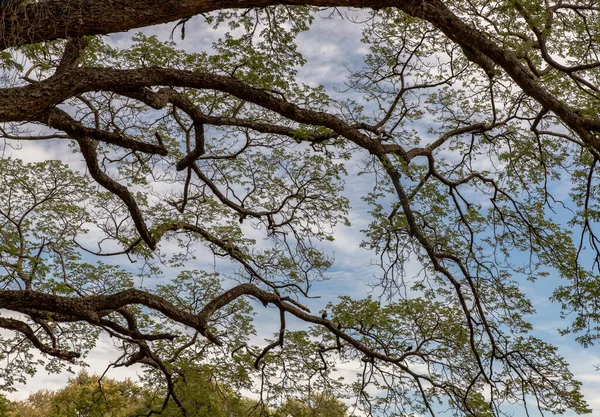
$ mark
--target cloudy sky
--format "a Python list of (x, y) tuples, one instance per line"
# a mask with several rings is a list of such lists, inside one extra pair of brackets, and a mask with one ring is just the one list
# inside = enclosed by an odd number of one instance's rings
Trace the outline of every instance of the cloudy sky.
[[(335, 258), (335, 264), (329, 275), (331, 280), (318, 284), (313, 290), (322, 297), (309, 302), (313, 311), (318, 311), (340, 295), (365, 296), (371, 292), (369, 284), (379, 271), (372, 264), (374, 255), (360, 248), (359, 244), (363, 237), (359, 230), (365, 229), (368, 223), (367, 208), (360, 198), (363, 192), (368, 192), (372, 180), (364, 176), (350, 175), (347, 179), (347, 189), (353, 191), (348, 196), (353, 204), (350, 214), (351, 227), (340, 227), (336, 233), (336, 240), (325, 247)], [(347, 19), (336, 18), (332, 19), (317, 19), (311, 30), (299, 37), (299, 48), (309, 63), (299, 71), (301, 79), (311, 85), (324, 85), (333, 96), (340, 94), (336, 90), (343, 89), (346, 78), (346, 68), (358, 68), (367, 49), (361, 42), (360, 26)], [(548, 301), (552, 288), (559, 280), (549, 276), (549, 281), (544, 285), (524, 283), (522, 288), (534, 301), (538, 313), (531, 320), (535, 329), (535, 335), (558, 346), (561, 352), (571, 365), (572, 370), (583, 384), (583, 391), (591, 407), (597, 410), (591, 415), (600, 416), (600, 372), (594, 371), (594, 364), (600, 364), (600, 356), (596, 348), (583, 349), (569, 338), (558, 336), (557, 329), (564, 326), (560, 319), (557, 307)], [(74, 166), (81, 165), (80, 156), (69, 151), (59, 141), (48, 144), (24, 144), (17, 156), (26, 160), (62, 159)], [(178, 30), (175, 31), (174, 39), (180, 47), (188, 51), (197, 51), (203, 49), (219, 36), (202, 21), (198, 16), (187, 23), (185, 40), (180, 39)], [(64, 386), (69, 374), (48, 375), (42, 370), (26, 384), (18, 387), (18, 392), (9, 395), (13, 399), (24, 399), (29, 393), (43, 388), (52, 389)], [(103, 337), (88, 358), (91, 369), (102, 373), (106, 366), (117, 357), (107, 337)], [(175, 24), (170, 24), (144, 29), (145, 34), (155, 34), (160, 40), (168, 40)], [(119, 47), (126, 47), (130, 42), (132, 33), (111, 35), (110, 42)], [(109, 376), (119, 378), (134, 376), (137, 368), (120, 368), (110, 371)], [(349, 161), (348, 168), (350, 174), (358, 170), (358, 161)], [(265, 330), (265, 337), (270, 336), (276, 328), (269, 329), (268, 323), (260, 323)], [(196, 267), (207, 267), (200, 259)], [(419, 266), (415, 264), (407, 269), (419, 270)], [(352, 374), (355, 370), (346, 368), (345, 372)]]

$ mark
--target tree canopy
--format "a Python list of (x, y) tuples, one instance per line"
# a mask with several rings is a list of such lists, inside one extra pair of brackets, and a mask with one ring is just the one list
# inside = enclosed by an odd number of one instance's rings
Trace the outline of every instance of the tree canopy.
[[(143, 387), (129, 379), (120, 381), (95, 374), (91, 375), (85, 370), (69, 380), (66, 386), (55, 391), (45, 389), (32, 393), (26, 400), (11, 402), (3, 400), (0, 410), (0, 417), (126, 417), (134, 415), (146, 415), (161, 399), (161, 387)], [(236, 395), (231, 388), (214, 380), (209, 369), (200, 368), (186, 370), (177, 381), (179, 398), (183, 400), (190, 415), (197, 417), (243, 417), (264, 415), (264, 410), (257, 406), (253, 400)], [(319, 417), (323, 416), (346, 417), (346, 408), (341, 401), (326, 393), (318, 393), (302, 399), (289, 398), (279, 408), (268, 410), (269, 415), (280, 417)], [(177, 417), (182, 415), (179, 408), (171, 399), (162, 410), (160, 415)]]
[(5, 417), (36, 417), (40, 416), (51, 417), (125, 417), (134, 415), (137, 410), (142, 411), (153, 401), (153, 393), (140, 387), (130, 380), (120, 381), (95, 375), (90, 375), (87, 371), (82, 371), (69, 380), (66, 386), (59, 390), (53, 391), (45, 389), (33, 393), (25, 400), (12, 403), (4, 414), (0, 414)]
[[(600, 157), (600, 8), (594, 1), (488, 0), (303, 1), (139, 0), (3, 0), (0, 4), (0, 136), (4, 142), (0, 166), (0, 358), (5, 366), (0, 375), (0, 389), (11, 390), (41, 366), (58, 373), (83, 360), (102, 334), (111, 336), (120, 355), (113, 367), (143, 365), (146, 380), (164, 387), (164, 400), (153, 405), (157, 413), (192, 416), (200, 408), (227, 413), (214, 404), (211, 386), (194, 397), (180, 385), (191, 368), (210, 372), (210, 383), (228, 387), (226, 396), (250, 391), (264, 414), (275, 406), (295, 416), (322, 415), (312, 404), (346, 395), (349, 413), (373, 416), (444, 415), (491, 416), (589, 411), (578, 382), (555, 346), (540, 338), (530, 320), (537, 307), (523, 286), (547, 289), (564, 319), (559, 332), (588, 348), (600, 338), (600, 262), (598, 161)], [(343, 89), (303, 81), (306, 52), (326, 41), (310, 31), (323, 18), (332, 26), (346, 21), (362, 32), (361, 58), (334, 70), (348, 75)], [(371, 284), (359, 297), (342, 293), (321, 312), (309, 308), (337, 267), (331, 245), (340, 230), (351, 228), (357, 206), (362, 207), (358, 255), (379, 267), (376, 276), (354, 278)], [(257, 319), (266, 309), (271, 320), (268, 341), (257, 336)], [(355, 380), (340, 379), (339, 364), (354, 364), (359, 370)], [(142, 28), (169, 23), (172, 37), (161, 38)], [(179, 37), (194, 41), (194, 51), (177, 46)], [(45, 152), (31, 157), (32, 142)], [(308, 405), (294, 402), (294, 398), (310, 399)], [(338, 404), (329, 411), (344, 413)], [(327, 63), (326, 49), (318, 57)]]

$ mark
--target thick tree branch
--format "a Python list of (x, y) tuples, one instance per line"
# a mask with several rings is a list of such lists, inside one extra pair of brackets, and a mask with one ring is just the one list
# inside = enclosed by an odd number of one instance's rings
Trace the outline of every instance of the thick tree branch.
[[(104, 33), (112, 33), (150, 25), (172, 21), (197, 14), (221, 9), (261, 7), (283, 4), (292, 5), (310, 5), (326, 7), (369, 7), (373, 8), (396, 7), (411, 15), (428, 21), (461, 47), (472, 61), (480, 64), (488, 72), (492, 62), (504, 69), (525, 93), (536, 99), (545, 108), (552, 111), (590, 146), (600, 151), (600, 139), (589, 130), (600, 131), (600, 120), (581, 117), (542, 86), (536, 77), (520, 61), (517, 55), (496, 44), (482, 33), (466, 24), (440, 0), (362, 1), (355, 0), (334, 2), (325, 0), (305, 1), (288, 0), (281, 2), (260, 0), (252, 1), (205, 1), (199, 0), (163, 1), (113, 0), (109, 2), (99, 2), (92, 0), (82, 0), (78, 5), (79, 9), (74, 12), (72, 3), (59, 0), (49, 0), (30, 3), (3, 18), (1, 29), (4, 34), (0, 41), (0, 49), (67, 36), (76, 37)], [(0, 109), (0, 120), (5, 121), (26, 119), (73, 95), (63, 78), (64, 93), (54, 97), (40, 97), (40, 103), (32, 109), (19, 102), (18, 97), (9, 97), (0, 93), (0, 108), (13, 104), (22, 112), (21, 117), (7, 114)], [(160, 83), (133, 83), (132, 88), (153, 85), (174, 85), (164, 81)], [(22, 90), (26, 96), (39, 95), (39, 91)], [(216, 85), (196, 88), (214, 88), (226, 92)], [(232, 94), (242, 98), (233, 91), (227, 91)], [(56, 16), (63, 17), (57, 21)]]
[(80, 122), (74, 119), (64, 111), (55, 107), (50, 109), (46, 113), (38, 115), (36, 119), (41, 122), (46, 124), (51, 127), (61, 130), (69, 134), (71, 138), (88, 138), (118, 146), (123, 148), (146, 153), (160, 155), (164, 156), (167, 155), (167, 151), (163, 144), (156, 145), (135, 140), (123, 134), (103, 130), (99, 130), (86, 127)]
[(0, 291), (0, 307), (10, 310), (27, 314), (31, 306), (35, 304), (37, 312), (44, 312), (48, 315), (57, 314), (61, 321), (65, 319), (86, 321), (94, 325), (107, 325), (101, 317), (112, 311), (116, 311), (131, 305), (142, 305), (160, 312), (173, 320), (198, 330), (202, 334), (218, 343), (214, 336), (209, 335), (207, 328), (207, 315), (203, 316), (195, 315), (174, 307), (167, 301), (160, 297), (140, 290), (132, 289), (109, 295), (101, 295), (82, 297), (66, 297), (31, 291)]
[(0, 36), (0, 50), (21, 45), (62, 38), (67, 36), (76, 37), (87, 35), (107, 34), (174, 21), (188, 17), (217, 10), (273, 6), (278, 5), (310, 5), (328, 7), (332, 6), (349, 7), (369, 7), (378, 8), (394, 6), (395, 2), (391, 0), (366, 1), (358, 0), (347, 0), (335, 3), (320, 0), (304, 1), (284, 0), (280, 1), (264, 0), (163, 0), (113, 0), (109, 1), (81, 0), (76, 3), (59, 0), (42, 0), (24, 5), (8, 15), (1, 15), (0, 31), (4, 36)]
[(126, 205), (131, 215), (133, 221), (140, 236), (152, 251), (156, 248), (157, 241), (149, 232), (143, 216), (135, 199), (127, 188), (111, 178), (101, 169), (98, 163), (97, 154), (96, 150), (98, 142), (84, 137), (78, 137), (77, 140), (82, 154), (85, 160), (91, 176), (102, 186), (120, 198)]
[(63, 55), (59, 64), (56, 70), (56, 73), (60, 73), (70, 68), (74, 68), (79, 64), (83, 50), (84, 50), (88, 43), (87, 39), (80, 37), (74, 38), (69, 38), (64, 51)]
[(337, 117), (328, 113), (302, 108), (283, 99), (274, 96), (263, 90), (249, 85), (235, 78), (207, 73), (153, 67), (131, 70), (123, 70), (104, 68), (76, 68), (60, 76), (53, 77), (36, 85), (0, 90), (0, 105), (4, 101), (11, 104), (8, 108), (0, 106), (0, 121), (23, 121), (30, 120), (32, 114), (42, 114), (55, 105), (77, 94), (93, 91), (114, 91), (118, 93), (127, 90), (137, 90), (142, 88), (161, 85), (166, 86), (216, 90), (228, 93), (239, 98), (256, 104), (280, 114), (299, 123), (326, 127), (348, 139), (372, 153), (377, 154), (384, 152), (384, 149), (378, 140), (371, 139)]

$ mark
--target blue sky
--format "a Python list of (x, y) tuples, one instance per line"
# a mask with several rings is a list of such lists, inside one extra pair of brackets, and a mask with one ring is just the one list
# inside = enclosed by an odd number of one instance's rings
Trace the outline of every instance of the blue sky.
[[(309, 305), (314, 312), (319, 311), (329, 302), (335, 302), (339, 295), (363, 297), (371, 293), (369, 285), (379, 268), (372, 266), (374, 254), (358, 247), (363, 236), (360, 230), (366, 228), (369, 220), (368, 209), (360, 197), (369, 190), (372, 180), (365, 176), (352, 175), (358, 171), (359, 158), (349, 161), (347, 167), (351, 175), (347, 179), (348, 196), (353, 204), (350, 214), (351, 227), (340, 227), (336, 233), (336, 240), (325, 246), (325, 250), (335, 256), (335, 264), (329, 272), (330, 280), (315, 285), (314, 292), (320, 294), (321, 298), (310, 301)], [(300, 79), (311, 85), (324, 85), (332, 96), (344, 95), (335, 90), (343, 89), (347, 73), (346, 68), (359, 68), (367, 47), (360, 42), (360, 26), (339, 18), (316, 20), (311, 31), (299, 36), (299, 48), (309, 63), (299, 71)], [(532, 298), (538, 313), (530, 319), (535, 329), (535, 335), (558, 346), (560, 351), (571, 365), (571, 369), (583, 384), (583, 391), (591, 407), (596, 410), (591, 415), (600, 417), (600, 396), (595, 394), (600, 391), (600, 373), (594, 370), (594, 364), (600, 364), (600, 354), (595, 347), (584, 349), (573, 341), (571, 337), (560, 337), (556, 329), (564, 326), (559, 317), (558, 307), (548, 301), (552, 288), (559, 280), (551, 275), (543, 282), (523, 282), (521, 288)], [(66, 150), (61, 142), (49, 144), (23, 144), (24, 148), (16, 154), (24, 160), (63, 159), (74, 167), (81, 166), (79, 155)], [(217, 34), (206, 26), (199, 17), (187, 23), (185, 41), (180, 39), (178, 29), (173, 36), (179, 47), (191, 51), (196, 51), (216, 39)], [(46, 375), (42, 369), (27, 385), (18, 387), (18, 392), (9, 396), (14, 399), (23, 399), (31, 392), (41, 389), (55, 389), (64, 385), (69, 375)], [(103, 337), (88, 358), (91, 369), (101, 373), (109, 362), (117, 357), (117, 353), (112, 349), (108, 338)], [(156, 34), (162, 41), (169, 38), (174, 25), (170, 24), (144, 29), (147, 34)], [(131, 33), (113, 35), (109, 41), (116, 46), (123, 47), (130, 43)], [(117, 378), (134, 376), (139, 367), (114, 369), (109, 375)], [(265, 315), (259, 315), (258, 327), (264, 331), (264, 337), (270, 337), (274, 330)], [(210, 257), (200, 257), (194, 267), (205, 268), (214, 260)], [(355, 371), (349, 366), (344, 366), (344, 372), (350, 375), (360, 370), (360, 365)], [(410, 270), (418, 271), (419, 264), (406, 266)], [(514, 415), (520, 417), (519, 410)]]

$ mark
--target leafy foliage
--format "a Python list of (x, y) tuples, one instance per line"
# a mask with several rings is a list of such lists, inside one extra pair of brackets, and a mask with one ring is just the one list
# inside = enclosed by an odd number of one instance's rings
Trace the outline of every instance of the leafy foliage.
[[(536, 308), (527, 288), (550, 291), (565, 320), (560, 334), (592, 347), (600, 336), (598, 293), (600, 261), (597, 167), (600, 156), (598, 7), (590, 2), (397, 0), (274, 4), (268, 1), (233, 2), (124, 0), (117, 2), (42, 0), (34, 2), (5, 1), (0, 8), (0, 136), (4, 142), (0, 168), (0, 329), (1, 389), (11, 390), (41, 365), (55, 373), (83, 360), (103, 332), (111, 337), (120, 356), (111, 366), (143, 365), (145, 383), (164, 396), (144, 404), (144, 412), (168, 415), (251, 415), (272, 412), (296, 417), (346, 414), (337, 397), (351, 396), (351, 413), (373, 416), (428, 415), (502, 416), (521, 408), (525, 414), (589, 412), (580, 385), (555, 347), (540, 338), (532, 318)], [(360, 258), (380, 268), (372, 280), (373, 296), (340, 294), (321, 314), (311, 311), (327, 280), (337, 273), (332, 243), (353, 219), (362, 226)], [(333, 25), (346, 24), (362, 32), (362, 49), (344, 52), (358, 58), (336, 72), (347, 71), (345, 90), (306, 81), (302, 65), (330, 65), (319, 25), (323, 18)], [(31, 401), (47, 414), (58, 400), (63, 414), (95, 408), (90, 382), (85, 375), (64, 394), (38, 393)], [(151, 28), (119, 38), (104, 35), (174, 21), (170, 38)], [(104, 404), (123, 409), (118, 383), (111, 380)], [(359, 370), (355, 378), (342, 377), (343, 366)], [(244, 391), (259, 399), (255, 408), (241, 396)], [(42, 162), (22, 162), (32, 149)], [(67, 164), (48, 155), (54, 146)], [(134, 407), (145, 392), (130, 392)], [(275, 336), (263, 340), (264, 326)]]
[[(143, 415), (162, 399), (160, 386), (143, 387), (129, 379), (121, 381), (82, 371), (74, 377), (70, 378), (66, 386), (56, 391), (42, 390), (32, 393), (26, 400), (13, 402), (3, 399), (0, 415), (4, 417), (27, 417), (31, 416), (64, 417), (124, 417), (134, 415)], [(191, 416), (225, 416), (234, 417), (272, 415), (276, 416), (309, 417), (331, 416), (342, 417), (346, 416), (346, 408), (339, 400), (328, 394), (320, 393), (304, 399), (290, 399), (276, 409), (266, 409), (250, 399), (236, 394), (232, 388), (215, 380), (208, 369), (189, 368), (184, 370), (176, 384), (177, 397)], [(182, 415), (180, 408), (172, 399), (163, 408), (161, 415), (176, 417)]]
[(26, 400), (12, 403), (7, 417), (30, 417), (43, 415), (49, 417), (123, 417), (132, 415), (138, 410), (145, 408), (151, 399), (151, 393), (144, 390), (130, 380), (120, 381), (89, 374), (85, 371), (81, 371), (78, 375), (70, 379), (65, 387), (56, 391), (41, 390), (30, 395)]

